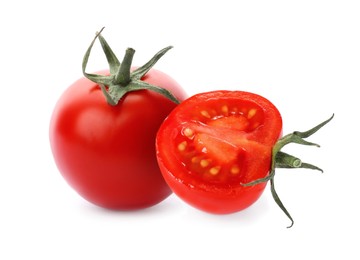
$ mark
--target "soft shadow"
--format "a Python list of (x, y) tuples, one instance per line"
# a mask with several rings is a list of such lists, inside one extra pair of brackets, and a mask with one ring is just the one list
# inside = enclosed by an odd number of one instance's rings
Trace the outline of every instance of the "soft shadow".
[(181, 205), (180, 205), (177, 197), (173, 194), (161, 202), (153, 206), (147, 208), (130, 210), (113, 210), (100, 207), (88, 202), (84, 199), (81, 204), (81, 209), (89, 213), (96, 214), (102, 214), (120, 216), (120, 215), (129, 216), (133, 216), (142, 215), (140, 216), (149, 215), (161, 215), (176, 211), (181, 209)]

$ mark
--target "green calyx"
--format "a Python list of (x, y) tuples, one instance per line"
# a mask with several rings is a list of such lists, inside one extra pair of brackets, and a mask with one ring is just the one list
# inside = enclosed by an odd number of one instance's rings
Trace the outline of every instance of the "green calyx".
[(270, 172), (268, 176), (242, 185), (245, 186), (252, 186), (261, 183), (265, 182), (270, 181), (270, 187), (272, 195), (274, 199), (277, 204), (287, 216), (291, 220), (291, 224), (288, 228), (293, 227), (294, 221), (290, 214), (281, 201), (275, 189), (274, 183), (275, 171), (276, 168), (303, 168), (317, 170), (323, 172), (323, 170), (311, 164), (302, 162), (299, 158), (283, 152), (282, 153), (281, 149), (288, 144), (293, 143), (311, 146), (321, 147), (318, 144), (306, 141), (305, 138), (308, 138), (333, 119), (334, 113), (330, 118), (316, 126), (307, 131), (303, 132), (296, 131), (290, 134), (286, 135), (277, 141), (272, 150), (272, 159)]
[[(104, 28), (97, 32), (95, 37), (91, 43), (84, 56), (82, 66), (82, 70), (85, 77), (99, 85), (108, 103), (114, 106), (118, 104), (118, 103), (125, 94), (129, 92), (141, 90), (149, 90), (154, 91), (164, 96), (177, 104), (181, 103), (171, 92), (163, 88), (149, 84), (141, 80), (141, 79), (156, 63), (166, 52), (172, 48), (171, 46), (165, 48), (156, 53), (152, 59), (142, 66), (131, 72), (131, 65), (135, 51), (134, 49), (130, 48), (127, 49), (124, 57), (121, 63), (120, 62), (104, 38), (101, 34)], [(86, 68), (91, 51), (96, 39), (100, 39), (99, 40), (108, 62), (110, 74), (109, 76), (104, 75), (92, 74), (86, 72)]]

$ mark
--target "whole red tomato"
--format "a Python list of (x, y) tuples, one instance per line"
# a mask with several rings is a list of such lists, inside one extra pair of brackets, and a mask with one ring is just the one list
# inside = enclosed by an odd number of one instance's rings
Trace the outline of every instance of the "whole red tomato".
[(172, 190), (182, 199), (194, 207), (210, 213), (223, 214), (236, 212), (246, 208), (255, 202), (261, 195), (269, 179), (271, 183), (271, 191), (276, 202), (289, 218), (293, 221), (290, 215), (281, 202), (274, 188), (274, 181), (275, 167), (320, 169), (310, 164), (302, 163), (300, 159), (280, 151), (282, 147), (289, 143), (296, 143), (308, 145), (317, 145), (303, 140), (326, 124), (330, 119), (306, 132), (295, 132), (280, 139), (282, 132), (282, 118), (277, 108), (268, 100), (256, 94), (240, 91), (214, 91), (194, 95), (183, 102), (170, 113), (163, 123), (158, 132), (156, 142), (158, 162), (163, 175)]
[[(156, 161), (155, 144), (156, 132), (167, 115), (177, 106), (175, 102), (157, 92), (168, 90), (179, 100), (183, 100), (185, 95), (179, 84), (166, 74), (145, 66), (138, 68), (131, 73), (129, 61), (125, 59), (120, 65), (110, 48), (100, 34), (97, 34), (101, 41), (110, 64), (110, 71), (103, 71), (97, 74), (85, 74), (85, 68), (92, 44), (84, 58), (84, 76), (95, 78), (95, 82), (99, 76), (99, 84), (85, 78), (79, 79), (64, 92), (57, 103), (53, 112), (50, 125), (50, 144), (57, 167), (67, 182), (82, 196), (87, 200), (99, 206), (112, 209), (138, 209), (155, 205), (170, 195), (171, 191), (163, 179)], [(104, 79), (112, 80), (117, 77), (119, 73), (123, 73), (134, 85), (124, 84), (116, 86), (102, 85)], [(120, 98), (114, 94), (114, 88), (127, 89)], [(114, 97), (112, 101), (105, 98), (104, 94)], [(137, 87), (140, 83), (146, 87), (142, 89)], [(147, 89), (160, 90), (156, 92)]]

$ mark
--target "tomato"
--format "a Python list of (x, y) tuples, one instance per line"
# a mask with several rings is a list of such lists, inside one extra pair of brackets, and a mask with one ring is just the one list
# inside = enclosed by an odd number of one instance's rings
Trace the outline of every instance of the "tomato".
[[(93, 203), (103, 207), (115, 209), (127, 209), (148, 207), (161, 201), (171, 194), (171, 192), (160, 173), (155, 154), (155, 142), (156, 132), (164, 119), (176, 104), (159, 94), (148, 90), (144, 90), (128, 93), (118, 106), (111, 106), (107, 103), (99, 87), (88, 79), (84, 78), (77, 81), (68, 88), (57, 103), (52, 116), (50, 128), (50, 138), (51, 146), (57, 166), (68, 183), (86, 199)], [(147, 82), (168, 88), (180, 99), (184, 96), (179, 85), (167, 75), (159, 71), (151, 70), (143, 80)]]
[[(67, 182), (84, 198), (90, 202), (105, 208), (126, 210), (145, 208), (156, 204), (163, 200), (172, 193), (161, 174), (157, 163), (155, 149), (155, 140), (157, 131), (164, 119), (178, 105), (166, 97), (156, 92), (148, 90), (149, 85), (168, 90), (180, 101), (185, 98), (185, 93), (177, 82), (165, 73), (148, 67), (134, 68), (131, 74), (128, 70), (129, 84), (106, 86), (92, 81), (86, 78), (81, 78), (71, 85), (61, 96), (54, 109), (50, 124), (50, 142), (55, 162), (60, 172)], [(116, 58), (103, 38), (99, 38), (105, 47), (106, 54), (109, 61), (110, 70), (102, 71), (97, 74), (83, 74), (96, 79), (95, 75), (101, 79), (112, 79), (117, 70), (124, 72)], [(138, 89), (125, 92), (121, 98), (113, 103), (104, 97), (104, 91), (108, 91), (111, 95), (110, 87), (123, 91), (135, 84), (145, 85), (145, 89)], [(85, 70), (87, 60), (92, 44), (84, 58), (83, 70)], [(144, 74), (140, 79), (132, 77), (140, 70)], [(123, 64), (130, 70), (130, 64), (124, 58)]]
[(242, 185), (252, 181), (266, 177), (269, 173), (271, 162), (272, 148), (282, 133), (282, 119), (278, 110), (270, 101), (256, 94), (240, 91), (215, 91), (197, 94), (186, 100), (173, 110), (161, 126), (157, 134), (156, 145), (158, 162), (166, 182), (177, 195), (192, 206), (210, 213), (224, 214), (239, 211), (253, 204), (263, 192), (266, 182), (250, 186)]

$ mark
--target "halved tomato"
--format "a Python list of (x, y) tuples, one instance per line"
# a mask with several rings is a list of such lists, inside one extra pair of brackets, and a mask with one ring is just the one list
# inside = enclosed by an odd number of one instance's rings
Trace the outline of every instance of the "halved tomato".
[(184, 101), (171, 112), (158, 131), (156, 142), (158, 163), (166, 182), (177, 195), (192, 206), (208, 212), (222, 214), (236, 212), (249, 206), (257, 200), (266, 186), (266, 182), (262, 182), (255, 185), (243, 185), (268, 176), (271, 165), (272, 149), (282, 133), (282, 118), (276, 107), (268, 100), (256, 94), (240, 91), (214, 91), (195, 95)]

